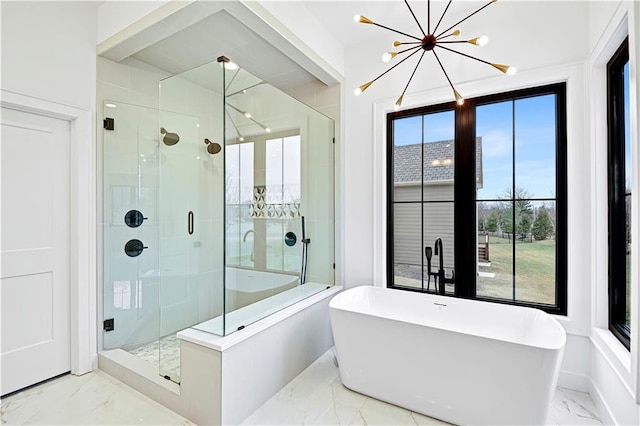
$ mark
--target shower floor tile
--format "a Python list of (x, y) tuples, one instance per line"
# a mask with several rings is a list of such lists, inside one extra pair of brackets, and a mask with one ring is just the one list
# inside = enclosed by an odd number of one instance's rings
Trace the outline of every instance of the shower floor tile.
[(179, 383), (180, 379), (180, 343), (175, 334), (167, 336), (148, 344), (129, 351), (129, 353), (155, 365), (159, 365), (159, 374), (162, 376), (169, 376), (172, 381)]
[[(332, 348), (269, 400), (244, 421), (241, 425), (290, 425), (294, 424), (339, 425), (446, 425), (446, 423), (352, 391), (343, 386), (340, 380), (338, 369), (334, 361), (334, 351)], [(557, 388), (549, 410), (547, 425), (602, 425), (602, 420), (589, 394), (562, 388)]]

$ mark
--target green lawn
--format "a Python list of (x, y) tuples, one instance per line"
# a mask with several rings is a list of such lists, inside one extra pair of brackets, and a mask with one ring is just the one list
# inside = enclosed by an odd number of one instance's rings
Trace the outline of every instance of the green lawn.
[[(555, 240), (534, 241), (526, 242), (517, 241), (515, 245), (516, 254), (515, 275), (515, 300), (554, 304), (555, 300)], [(490, 267), (480, 267), (480, 271), (495, 274), (495, 277), (478, 277), (477, 295), (488, 296), (509, 299), (513, 299), (513, 246), (512, 241), (496, 237), (490, 237)]]

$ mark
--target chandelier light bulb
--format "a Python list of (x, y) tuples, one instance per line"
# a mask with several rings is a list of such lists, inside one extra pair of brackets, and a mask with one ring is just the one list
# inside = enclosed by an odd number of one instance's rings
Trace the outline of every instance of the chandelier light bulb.
[(242, 136), (240, 136), (239, 139), (240, 142), (243, 142), (244, 141), (244, 137)]
[(354, 16), (354, 21), (357, 23), (374, 24), (374, 22), (368, 18), (362, 15), (359, 14)]
[(403, 99), (404, 94), (402, 94), (397, 100), (394, 105), (394, 110), (397, 111), (401, 108), (401, 106)]
[(268, 127), (265, 127), (264, 130), (268, 133), (272, 132), (270, 131), (272, 130)]
[(358, 96), (363, 92), (372, 84), (373, 84), (374, 80), (371, 80), (361, 85), (353, 91), (356, 96)]
[[(489, 42), (489, 38), (486, 34), (470, 39), (444, 40), (448, 38), (460, 36), (461, 32), (457, 27), (462, 23), (498, 0), (491, 0), (446, 29), (438, 31), (439, 25), (446, 13), (452, 0), (449, 1), (433, 31), (431, 27), (430, 0), (427, 0), (427, 32), (425, 32), (417, 18), (409, 2), (405, 0), (404, 2), (420, 30), (422, 34), (413, 35), (379, 24), (360, 14), (354, 16), (354, 22), (370, 24), (413, 39), (409, 41), (393, 41), (392, 45), (395, 49), (402, 45), (413, 45), (398, 52), (390, 51), (383, 53), (381, 58), (384, 63), (389, 63), (396, 55), (412, 52), (370, 81), (361, 85), (353, 91), (356, 96), (360, 95), (373, 83), (416, 54), (422, 52), (416, 64), (402, 93), (406, 92), (426, 52), (432, 52), (447, 80), (453, 92), (457, 105), (463, 105), (465, 100), (455, 88), (435, 50), (442, 49), (491, 66), (508, 75), (516, 74), (516, 69), (508, 65), (489, 62), (485, 60), (459, 51), (449, 46), (459, 43), (467, 43), (479, 46), (484, 46)], [(402, 102), (402, 95), (394, 104), (394, 110), (400, 110)]]
[(251, 114), (248, 112), (244, 112), (243, 115), (247, 118), (251, 118)]
[(492, 63), (490, 65), (504, 73), (508, 75), (513, 75), (516, 73), (517, 69), (514, 67), (508, 65)]
[(397, 54), (397, 52), (386, 52), (381, 56), (382, 62), (387, 63), (391, 61)]

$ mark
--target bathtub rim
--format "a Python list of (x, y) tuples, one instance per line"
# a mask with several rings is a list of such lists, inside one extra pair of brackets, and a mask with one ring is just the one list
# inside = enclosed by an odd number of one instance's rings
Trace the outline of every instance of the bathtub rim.
[[(509, 305), (505, 304), (485, 301), (461, 298), (452, 298), (462, 303), (480, 303), (490, 307), (508, 310), (525, 310), (534, 311), (534, 314), (541, 314), (561, 331), (561, 342), (555, 345), (539, 345), (523, 342), (518, 342), (504, 337), (479, 335), (454, 329), (425, 324), (421, 324), (404, 319), (387, 317), (369, 312), (364, 312), (352, 310), (345, 307), (336, 306), (339, 302), (339, 297), (348, 292), (369, 291), (362, 288), (369, 288), (378, 289), (384, 291), (398, 291), (407, 293), (411, 293), (399, 289), (375, 286), (373, 285), (361, 285), (344, 290), (333, 297), (329, 304), (329, 312), (333, 310), (347, 312), (354, 314), (379, 318), (383, 318), (390, 321), (422, 327), (427, 327), (451, 333), (504, 342), (509, 344), (523, 346), (540, 350), (559, 351), (563, 351), (567, 343), (566, 331), (560, 322), (551, 315), (539, 309), (530, 307)], [(427, 293), (418, 293), (422, 296), (429, 296), (441, 300), (451, 300), (452, 296), (445, 296)]]
[(290, 279), (285, 283), (281, 283), (277, 286), (273, 287), (267, 287), (256, 290), (239, 289), (233, 285), (233, 281), (225, 283), (225, 290), (230, 290), (248, 293), (252, 293), (290, 285), (298, 281), (299, 284), (299, 276), (294, 273), (287, 273), (275, 271), (267, 270), (262, 270), (251, 268), (240, 267), (236, 266), (225, 266), (225, 274), (228, 274), (228, 270), (233, 270), (240, 271), (247, 274), (251, 273), (255, 273), (264, 276), (272, 276), (287, 277)]

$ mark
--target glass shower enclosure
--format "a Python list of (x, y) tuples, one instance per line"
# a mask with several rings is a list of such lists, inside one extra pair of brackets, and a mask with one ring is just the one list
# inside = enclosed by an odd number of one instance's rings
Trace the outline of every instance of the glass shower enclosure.
[(179, 383), (180, 377), (179, 331), (191, 327), (223, 337), (334, 284), (334, 121), (228, 61), (220, 60), (160, 81), (160, 100), (157, 110), (109, 100), (113, 108), (104, 107), (113, 128), (105, 126), (104, 201), (104, 349), (121, 349), (157, 365), (159, 375)]

